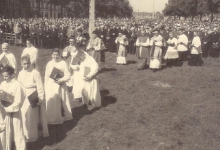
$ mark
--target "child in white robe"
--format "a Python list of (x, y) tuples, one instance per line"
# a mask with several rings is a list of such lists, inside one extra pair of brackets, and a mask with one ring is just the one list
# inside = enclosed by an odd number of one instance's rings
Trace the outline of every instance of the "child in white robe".
[[(46, 108), (44, 98), (44, 90), (43, 85), (40, 74), (37, 70), (32, 68), (30, 64), (30, 57), (24, 55), (21, 59), (23, 70), (20, 71), (18, 76), (18, 80), (21, 84), (25, 92), (25, 99), (21, 109), (22, 114), (23, 128), (25, 137), (28, 142), (33, 142), (37, 141), (37, 140), (42, 133), (44, 138), (45, 137), (49, 136), (46, 118)], [(35, 92), (36, 90), (38, 94), (38, 106), (32, 108), (28, 99), (28, 96)], [(41, 126), (42, 131), (39, 131), (39, 126)]]
[[(47, 118), (48, 124), (62, 124), (64, 121), (72, 119), (72, 115), (70, 101), (68, 95), (68, 93), (66, 83), (70, 78), (70, 74), (65, 61), (61, 60), (60, 55), (60, 51), (58, 50), (54, 50), (52, 54), (52, 59), (51, 61), (47, 63), (46, 67), (45, 76), (45, 90), (46, 106)], [(54, 67), (55, 67), (65, 74), (64, 75), (63, 77), (56, 80), (50, 78), (50, 75)]]
[(0, 56), (0, 59), (1, 61), (4, 56), (8, 59), (8, 66), (10, 66), (14, 68), (16, 74), (17, 70), (17, 64), (14, 54), (13, 54), (10, 52), (8, 43), (3, 43), (2, 46), (2, 51), (3, 51)]
[(12, 146), (12, 143), (14, 140), (15, 144), (16, 150), (26, 150), (26, 145), (25, 138), (23, 133), (22, 120), (21, 111), (20, 109), (23, 102), (24, 97), (24, 93), (20, 84), (17, 80), (14, 79), (14, 70), (12, 67), (8, 66), (3, 69), (2, 72), (4, 80), (1, 84), (0, 86), (0, 90), (5, 92), (13, 96), (14, 98), (13, 103), (7, 107), (4, 107), (1, 103), (0, 108), (1, 110), (4, 109), (5, 117), (4, 121), (5, 125), (5, 130), (1, 133), (0, 134), (1, 141), (0, 148), (2, 150), (11, 150)]
[[(82, 84), (82, 88), (81, 90), (83, 103), (87, 105), (88, 106), (91, 102), (91, 104), (93, 108), (100, 107), (101, 105), (101, 101), (100, 90), (99, 81), (96, 76), (99, 70), (99, 68), (98, 64), (93, 57), (89, 56), (87, 53), (83, 52), (80, 56), (80, 65), (71, 65), (71, 67), (73, 70), (77, 70), (78, 76), (81, 79), (85, 82)], [(89, 68), (89, 71), (86, 71), (86, 68)], [(86, 73), (85, 75), (85, 72), (88, 72), (88, 74)]]
[(26, 42), (27, 47), (24, 49), (21, 55), (21, 57), (22, 57), (28, 54), (30, 57), (31, 65), (35, 68), (37, 68), (37, 63), (38, 55), (38, 51), (32, 44), (32, 40), (31, 39), (27, 39)]

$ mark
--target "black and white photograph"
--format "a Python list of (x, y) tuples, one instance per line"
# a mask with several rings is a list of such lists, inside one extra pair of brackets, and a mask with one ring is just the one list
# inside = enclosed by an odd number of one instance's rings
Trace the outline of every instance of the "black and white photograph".
[(220, 0), (0, 0), (0, 150), (220, 150), (220, 34)]

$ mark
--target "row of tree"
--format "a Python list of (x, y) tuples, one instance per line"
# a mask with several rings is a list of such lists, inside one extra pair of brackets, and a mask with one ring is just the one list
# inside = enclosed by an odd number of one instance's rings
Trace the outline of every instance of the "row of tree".
[(218, 14), (220, 11), (220, 0), (169, 0), (165, 7), (164, 11), (163, 9), (163, 14), (166, 16), (170, 16), (187, 17), (192, 17), (192, 19), (196, 16), (200, 16), (200, 21), (202, 18), (202, 16), (211, 14), (211, 21), (213, 21), (213, 16), (214, 14)]
[[(61, 6), (61, 16), (59, 17), (63, 17), (63, 10), (66, 9), (68, 13), (71, 17), (77, 17), (81, 18), (84, 17), (88, 17), (89, 15), (90, 0), (0, 0), (1, 7), (0, 11), (0, 15), (13, 18), (14, 17), (31, 17), (35, 16), (40, 17), (41, 15), (41, 6), (40, 4), (44, 2), (45, 4), (46, 2), (49, 7), (51, 15), (52, 13), (52, 5), (59, 6)], [(96, 7), (95, 5), (96, 11), (96, 17), (100, 17), (104, 18), (111, 17), (132, 17), (133, 11), (133, 10), (128, 0), (96, 0)], [(37, 6), (33, 9), (31, 5), (30, 6), (30, 1), (34, 1), (35, 2)]]

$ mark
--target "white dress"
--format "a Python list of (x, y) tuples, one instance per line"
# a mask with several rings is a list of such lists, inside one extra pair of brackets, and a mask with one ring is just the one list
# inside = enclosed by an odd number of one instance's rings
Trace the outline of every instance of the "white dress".
[(99, 83), (99, 79), (93, 75), (96, 75), (99, 69), (97, 62), (91, 57), (89, 55), (81, 64), (82, 72), (84, 72), (84, 68), (87, 67), (91, 68), (90, 69), (90, 73), (86, 76), (92, 79), (91, 81), (85, 81), (85, 83), (82, 92), (82, 98), (84, 103), (87, 104), (89, 103), (89, 100), (95, 109), (95, 107), (100, 107), (101, 105), (100, 87)]
[[(152, 43), (153, 41), (157, 41), (154, 43), (155, 46), (153, 47), (155, 47), (154, 52), (152, 49), (151, 52), (150, 67), (150, 68), (155, 69), (159, 69), (161, 68), (162, 54), (162, 48), (163, 42), (162, 44), (163, 39), (161, 35), (159, 35), (156, 37), (157, 36), (152, 37), (152, 41), (151, 39)], [(153, 43), (151, 44), (152, 45), (153, 45)]]
[(173, 39), (169, 39), (167, 42), (175, 45), (173, 46), (168, 46), (168, 48), (166, 53), (164, 57), (164, 59), (177, 59), (178, 57), (178, 52), (176, 48), (177, 48), (177, 39), (175, 38), (171, 38)]
[(14, 79), (13, 79), (9, 82), (3, 81), (0, 86), (0, 90), (2, 90), (14, 96), (14, 102), (9, 106), (4, 108), (0, 105), (1, 112), (5, 111), (4, 112), (4, 117), (5, 115), (4, 121), (6, 126), (5, 129), (0, 135), (1, 140), (0, 147), (1, 150), (11, 150), (12, 146), (12, 141), (15, 141), (15, 145), (17, 150), (26, 150), (26, 145), (25, 138), (23, 132), (22, 122), (22, 118), (20, 109), (23, 102), (22, 100), (24, 99), (24, 93), (21, 86), (19, 82)]
[(128, 39), (124, 36), (120, 37), (117, 37), (115, 41), (115, 43), (118, 43), (119, 45), (118, 52), (118, 56), (116, 62), (118, 64), (126, 64), (127, 62), (126, 58), (127, 52), (126, 46), (128, 45)]
[[(79, 65), (71, 65), (71, 69), (73, 69), (73, 93), (74, 99), (81, 98), (82, 98), (82, 90), (84, 86), (85, 82), (83, 79), (84, 71), (84, 69), (82, 65), (80, 63), (79, 68), (81, 69), (77, 70), (76, 71), (76, 67)], [(72, 57), (71, 61), (72, 63), (73, 58), (77, 55), (78, 51), (74, 52), (76, 53), (72, 53)], [(88, 58), (89, 56), (89, 54), (85, 52), (84, 53)]]
[[(43, 105), (32, 108), (29, 101), (27, 97), (35, 91), (37, 90), (38, 94), (38, 96), (42, 101), (44, 98), (44, 90), (40, 74), (37, 70), (34, 69), (29, 71), (23, 70), (20, 71), (18, 76), (18, 80), (21, 84), (25, 92), (25, 99), (21, 109), (22, 115), (23, 126), (24, 134), (28, 142), (32, 142), (36, 141), (41, 134), (41, 132), (42, 132), (44, 138), (45, 137), (49, 136), (47, 125), (46, 116), (46, 108), (45, 103), (43, 103), (41, 104)], [(42, 129), (42, 131), (41, 131), (39, 131), (39, 124), (41, 125)]]
[[(53, 60), (52, 60), (46, 65), (45, 78), (45, 88), (46, 106), (47, 118), (48, 124), (62, 124), (64, 121), (73, 119), (72, 118), (72, 116), (70, 102), (67, 91), (67, 87), (65, 82), (69, 80), (70, 76), (70, 74), (68, 70), (66, 62), (62, 60), (58, 62), (56, 62)], [(63, 82), (64, 83), (60, 85), (55, 82), (54, 80), (49, 77), (54, 67), (55, 67), (63, 72), (64, 72), (64, 77), (59, 80), (62, 80)]]

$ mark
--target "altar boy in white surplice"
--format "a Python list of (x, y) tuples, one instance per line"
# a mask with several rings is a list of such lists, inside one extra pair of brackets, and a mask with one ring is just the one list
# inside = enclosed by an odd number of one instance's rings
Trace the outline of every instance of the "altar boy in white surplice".
[[(12, 67), (8, 66), (3, 69), (2, 72), (4, 80), (1, 84), (0, 87), (0, 91), (3, 92), (7, 93), (7, 97), (11, 97), (10, 100), (13, 103), (7, 103), (9, 104), (3, 106), (2, 102), (0, 105), (1, 114), (2, 112), (1, 119), (3, 114), (4, 119), (5, 127), (4, 131), (0, 133), (0, 149), (3, 150), (11, 150), (13, 141), (15, 142), (15, 146), (16, 150), (26, 150), (26, 145), (25, 138), (23, 132), (22, 122), (21, 107), (23, 102), (24, 96), (24, 92), (19, 82), (15, 79), (14, 78), (14, 70)], [(2, 120), (1, 120), (1, 124), (2, 124)]]
[[(30, 57), (26, 56), (22, 56), (21, 61), (23, 69), (19, 72), (18, 76), (18, 80), (21, 84), (25, 92), (25, 99), (21, 109), (22, 115), (23, 128), (25, 137), (27, 142), (35, 142), (41, 135), (45, 137), (49, 136), (46, 118), (46, 109), (44, 95), (44, 90), (42, 80), (40, 74), (37, 70), (32, 68), (30, 61)], [(33, 92), (37, 92), (38, 104), (35, 106), (31, 106), (30, 102), (29, 102), (28, 98)], [(42, 131), (39, 130), (39, 124), (41, 127)]]
[[(60, 55), (60, 51), (56, 49), (52, 51), (52, 60), (48, 62), (46, 66), (45, 77), (45, 88), (46, 108), (47, 118), (48, 124), (62, 124), (64, 121), (72, 119), (72, 115), (69, 97), (68, 98), (68, 93), (66, 83), (70, 78), (70, 74), (67, 65), (65, 61), (61, 60)], [(56, 68), (61, 72), (63, 73), (63, 76), (55, 79), (50, 78), (51, 73), (54, 68)]]

